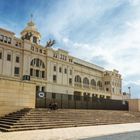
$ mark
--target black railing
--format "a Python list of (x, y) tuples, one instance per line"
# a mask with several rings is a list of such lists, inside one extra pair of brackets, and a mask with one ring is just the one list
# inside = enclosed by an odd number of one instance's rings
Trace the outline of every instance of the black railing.
[(85, 96), (87, 97), (83, 96), (74, 95), (60, 94), (56, 93), (54, 97), (54, 93), (45, 93), (45, 98), (37, 97), (36, 104), (37, 107), (45, 107), (47, 108), (50, 102), (57, 102), (59, 108), (68, 109), (96, 109), (113, 110), (128, 110), (128, 103), (126, 100), (125, 102), (121, 100), (114, 100), (107, 98), (109, 99), (100, 98), (93, 96), (94, 97)]

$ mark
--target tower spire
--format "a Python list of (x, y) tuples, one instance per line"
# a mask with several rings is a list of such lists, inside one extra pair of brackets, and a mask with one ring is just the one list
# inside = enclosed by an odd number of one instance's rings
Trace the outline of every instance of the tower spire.
[(31, 19), (31, 23), (33, 19), (33, 14), (30, 15)]
[(33, 21), (33, 14), (30, 14), (30, 20), (27, 24), (26, 28), (21, 32), (21, 37), (24, 39), (30, 40), (33, 44), (34, 43), (38, 44), (41, 37), (40, 33), (38, 31), (34, 22)]

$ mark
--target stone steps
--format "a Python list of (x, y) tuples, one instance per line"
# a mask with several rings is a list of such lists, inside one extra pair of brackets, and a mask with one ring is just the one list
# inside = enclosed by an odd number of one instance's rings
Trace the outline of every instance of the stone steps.
[(85, 123), (77, 124), (79, 123), (73, 124), (65, 124), (57, 125), (59, 124), (53, 125), (48, 125), (50, 124), (46, 125), (34, 126), (26, 127), (22, 127), (24, 126), (20, 127), (12, 127), (9, 129), (5, 128), (1, 128), (0, 126), (0, 129), (6, 132), (19, 131), (33, 130), (42, 129), (46, 129), (59, 128), (74, 127), (86, 126), (99, 125), (107, 125), (108, 123), (101, 122), (99, 123), (93, 124), (91, 123), (87, 124), (89, 123)]
[(65, 125), (57, 126), (59, 125), (53, 126), (55, 125), (51, 126), (52, 125), (47, 126), (35, 127), (29, 127), (21, 128), (23, 127), (18, 128), (14, 128), (8, 129), (2, 127), (2, 129), (0, 126), (0, 130), (6, 132), (19, 131), (33, 130), (43, 129), (47, 129), (60, 128), (73, 127), (75, 127), (75, 125), (71, 124), (73, 125)]
[[(8, 132), (13, 131), (29, 130), (42, 129), (60, 128), (67, 127), (87, 126), (96, 125), (100, 125), (115, 124), (119, 123), (136, 122), (140, 121), (140, 113), (133, 113), (126, 111), (116, 111), (108, 110), (110, 111), (100, 110), (84, 110), (76, 109), (78, 110), (72, 109), (61, 109), (54, 111), (50, 111), (47, 109), (23, 109), (23, 110), (12, 113), (9, 114), (4, 117), (0, 118), (0, 130)], [(134, 120), (135, 117), (135, 122)]]

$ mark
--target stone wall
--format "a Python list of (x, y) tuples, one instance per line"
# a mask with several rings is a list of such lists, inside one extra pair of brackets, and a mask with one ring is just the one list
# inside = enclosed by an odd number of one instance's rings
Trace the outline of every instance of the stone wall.
[(19, 110), (26, 107), (30, 108), (34, 108), (35, 106), (35, 84), (33, 83), (18, 81), (14, 80), (10, 80), (0, 79), (0, 116), (2, 116), (11, 112)]
[(140, 111), (140, 99), (130, 99), (129, 102), (129, 111)]

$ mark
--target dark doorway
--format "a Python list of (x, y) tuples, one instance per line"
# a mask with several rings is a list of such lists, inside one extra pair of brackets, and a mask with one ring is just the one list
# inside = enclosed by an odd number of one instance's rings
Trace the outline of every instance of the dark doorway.
[(43, 90), (40, 91), (40, 87), (38, 86), (36, 86), (36, 108), (45, 108), (46, 106), (46, 93), (44, 92), (44, 88), (45, 87), (41, 88)]

